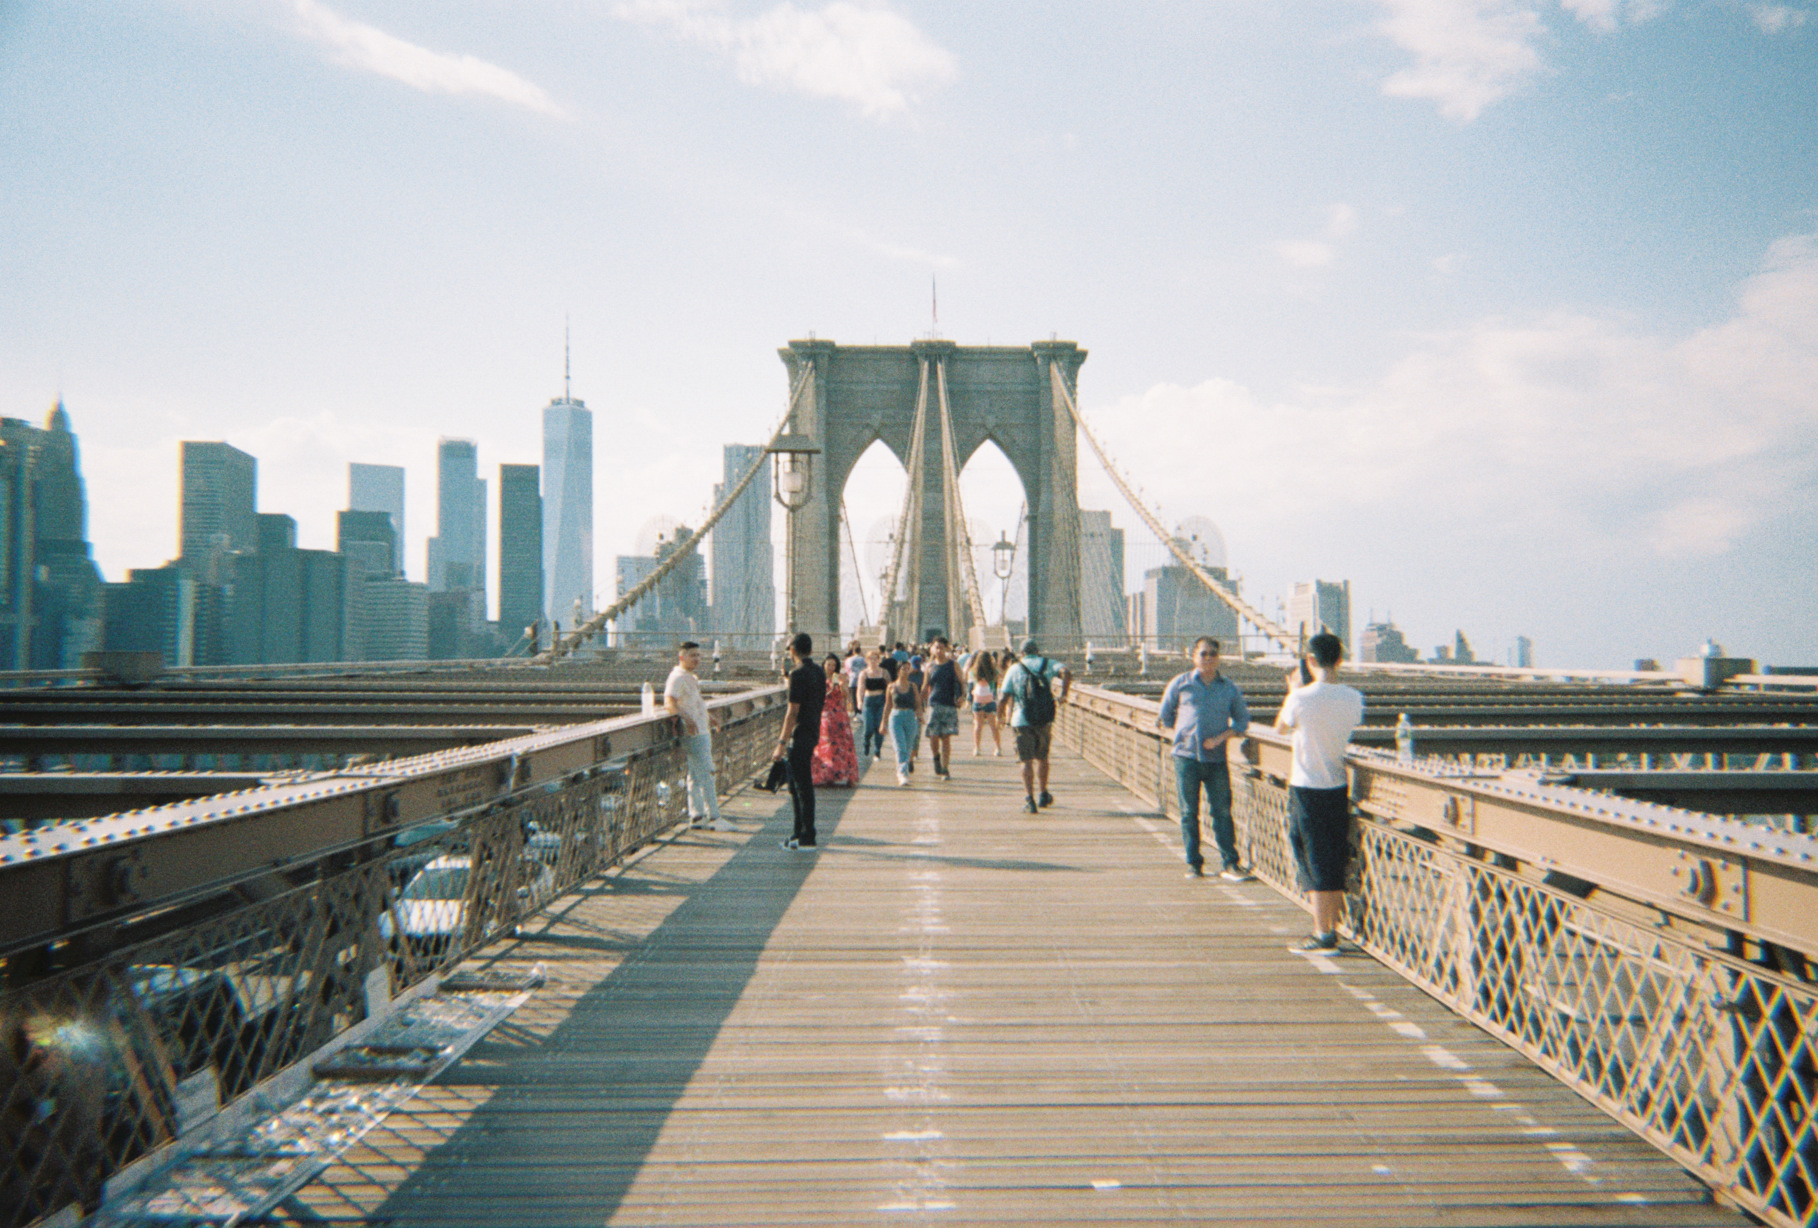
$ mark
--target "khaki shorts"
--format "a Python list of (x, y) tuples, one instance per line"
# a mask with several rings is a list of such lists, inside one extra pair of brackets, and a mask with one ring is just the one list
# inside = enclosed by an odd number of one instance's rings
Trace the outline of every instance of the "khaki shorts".
[(1035, 726), (1018, 726), (1014, 728), (1017, 759), (1023, 762), (1045, 760), (1049, 758), (1051, 745), (1052, 723)]

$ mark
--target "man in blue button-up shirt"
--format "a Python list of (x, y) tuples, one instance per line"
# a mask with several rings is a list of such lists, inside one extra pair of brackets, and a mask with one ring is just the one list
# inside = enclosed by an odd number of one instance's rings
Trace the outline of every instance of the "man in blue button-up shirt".
[(1225, 742), (1245, 733), (1250, 723), (1247, 707), (1239, 689), (1218, 672), (1220, 646), (1215, 638), (1201, 636), (1194, 643), (1191, 655), (1195, 668), (1176, 677), (1166, 687), (1157, 724), (1174, 735), (1173, 756), (1181, 809), (1182, 836), (1189, 877), (1202, 877), (1203, 863), (1200, 848), (1199, 795), (1204, 792), (1223, 866), (1222, 877), (1233, 882), (1251, 878), (1240, 866), (1231, 811), (1231, 790)]

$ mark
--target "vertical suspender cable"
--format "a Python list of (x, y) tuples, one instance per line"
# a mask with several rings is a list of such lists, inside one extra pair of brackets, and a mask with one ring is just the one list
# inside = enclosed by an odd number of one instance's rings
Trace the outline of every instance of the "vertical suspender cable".
[(728, 491), (702, 524), (647, 576), (617, 601), (565, 636), (559, 637), (551, 647), (532, 659), (536, 664), (550, 664), (570, 654), (645, 597), (684, 559), (695, 552), (705, 536), (745, 491), (769, 460), (768, 448), (784, 433), (798, 401), (813, 372), (813, 364), (806, 364), (798, 375), (783, 416), (767, 442), (765, 452), (760, 452), (735, 485)]
[[(965, 599), (974, 626), (982, 630), (987, 624), (976, 572), (973, 543), (959, 488), (957, 457), (946, 378), (945, 359), (939, 361), (936, 370), (942, 436), (944, 485), (947, 491), (947, 534), (950, 551), (957, 551)], [(953, 615), (958, 613), (957, 595), (949, 583), (949, 605)]]
[(1134, 510), (1168, 550), (1218, 599), (1289, 653), (1298, 653), (1300, 646), (1298, 638), (1218, 582), (1166, 530), (1159, 518), (1138, 498), (1125, 479), (1110, 460), (1083, 419), (1058, 367), (1053, 365), (1050, 369), (1056, 399), (1066, 407), (1076, 426), (1104, 470)]

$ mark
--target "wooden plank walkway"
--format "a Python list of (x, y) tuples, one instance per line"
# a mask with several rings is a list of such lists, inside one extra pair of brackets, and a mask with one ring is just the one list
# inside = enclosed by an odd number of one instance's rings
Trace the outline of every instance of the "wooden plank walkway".
[(1266, 886), (1184, 878), (1176, 831), (1080, 760), (1058, 751), (1052, 811), (1024, 816), (1011, 759), (961, 757), (950, 785), (919, 775), (903, 790), (880, 763), (857, 791), (822, 791), (822, 851), (787, 853), (788, 801), (746, 792), (730, 806), (737, 833), (684, 833), (567, 901), (532, 935), (501, 948), (494, 965), (548, 964), (551, 984), (405, 1111), (396, 1114), (289, 1206), (295, 1218), (410, 1224), (1278, 1223), (1368, 1225), (1737, 1225), (1748, 1219), (1718, 1206), (1676, 1166), (1515, 1055), (1361, 955), (1311, 960), (1285, 950), (1307, 927), (1304, 913)]

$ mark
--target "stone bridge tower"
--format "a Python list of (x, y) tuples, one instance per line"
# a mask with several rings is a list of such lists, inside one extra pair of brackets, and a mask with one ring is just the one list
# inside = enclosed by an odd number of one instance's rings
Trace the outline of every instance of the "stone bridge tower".
[[(1020, 477), (1031, 518), (1027, 543), (1031, 633), (1062, 649), (1081, 635), (1076, 432), (1070, 414), (1054, 397), (1050, 372), (1057, 370), (1071, 391), (1087, 353), (1071, 341), (1038, 342), (1026, 347), (964, 346), (945, 340), (922, 340), (907, 346), (842, 346), (827, 340), (793, 341), (779, 351), (792, 386), (805, 367), (811, 369), (787, 429), (812, 439), (819, 446), (804, 507), (793, 516), (791, 551), (796, 628), (813, 634), (818, 649), (832, 646), (838, 632), (841, 495), (854, 464), (873, 441), (881, 439), (906, 467), (910, 463), (922, 359), (945, 366), (958, 471), (987, 439), (997, 443)], [(919, 557), (905, 559), (915, 623), (899, 630), (905, 638), (935, 626), (956, 634), (949, 618), (958, 578), (947, 575), (951, 551), (944, 549), (944, 478), (937, 397), (931, 377), (921, 468), (924, 496), (919, 531), (910, 537)]]

